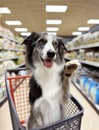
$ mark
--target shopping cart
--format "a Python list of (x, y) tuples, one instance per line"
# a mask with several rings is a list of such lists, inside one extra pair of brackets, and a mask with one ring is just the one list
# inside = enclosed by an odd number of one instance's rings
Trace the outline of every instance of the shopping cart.
[[(25, 125), (25, 121), (29, 114), (30, 110), (30, 106), (28, 98), (29, 92), (29, 81), (30, 75), (28, 71), (24, 68), (17, 68), (19, 69), (7, 70), (5, 76), (5, 80), (7, 92), (8, 99), (9, 103), (10, 111), (12, 122), (13, 130), (26, 130)], [(31, 130), (80, 130), (81, 126), (81, 121), (83, 113), (83, 109), (82, 107), (75, 98), (71, 96), (69, 100), (64, 105), (64, 116), (65, 118), (63, 120), (55, 122), (45, 126), (33, 129)], [(24, 76), (19, 74), (21, 72), (24, 71)]]

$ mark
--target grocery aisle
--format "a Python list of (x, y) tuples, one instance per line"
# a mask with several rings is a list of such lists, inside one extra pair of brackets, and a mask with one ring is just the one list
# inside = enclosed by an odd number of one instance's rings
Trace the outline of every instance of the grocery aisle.
[[(99, 16), (98, 12), (99, 8), (99, 0), (74, 0), (76, 1), (70, 0), (57, 0), (53, 2), (53, 0), (42, 0), (42, 5), (40, 0), (0, 0), (0, 105), (4, 103), (2, 107), (0, 107), (0, 130), (12, 130), (12, 126), (10, 116), (8, 101), (4, 102), (7, 96), (6, 92), (5, 81), (5, 69), (11, 69), (24, 67), (25, 63), (25, 59), (26, 49), (25, 45), (22, 44), (25, 38), (32, 34), (33, 38), (35, 34), (38, 36), (38, 33), (45, 32), (62, 38), (65, 46), (68, 51), (64, 57), (66, 61), (70, 61), (76, 59), (81, 63), (81, 68), (78, 69), (77, 73), (74, 74), (73, 79), (78, 86), (82, 93), (84, 93), (86, 97), (86, 100), (71, 82), (71, 92), (74, 97), (79, 101), (84, 108), (84, 115), (82, 118), (82, 130), (99, 130), (99, 116), (87, 101), (88, 100), (92, 103), (95, 109), (99, 112)], [(53, 50), (57, 51), (56, 48), (60, 51), (59, 47), (60, 43), (58, 39), (56, 40), (52, 38), (52, 44), (58, 42), (57, 47), (53, 45)], [(43, 40), (42, 34), (41, 39), (37, 40), (37, 39), (34, 40), (35, 42), (44, 41), (44, 46), (45, 42), (45, 35)], [(17, 82), (12, 81), (14, 85), (12, 87), (16, 89), (18, 86)], [(18, 73), (11, 73), (13, 74), (7, 73), (11, 76), (16, 76)], [(21, 71), (17, 75), (22, 75), (25, 73)], [(25, 106), (29, 105), (23, 105), (22, 110)], [(30, 40), (26, 40), (31, 42), (31, 37)], [(20, 85), (23, 81), (18, 84)], [(31, 33), (35, 31), (36, 33)], [(20, 88), (18, 92), (19, 95)], [(23, 96), (22, 103), (24, 98)], [(23, 88), (22, 91), (23, 93)]]
[[(70, 86), (71, 84), (71, 92), (74, 97), (83, 105), (84, 109), (84, 116), (82, 118), (82, 126), (81, 130), (98, 130), (99, 128), (99, 116), (85, 99), (79, 92), (72, 84), (71, 82)], [(8, 102), (6, 102), (0, 109), (0, 130), (12, 130), (10, 117), (9, 112)]]
[(81, 130), (99, 130), (99, 116), (95, 111), (86, 100), (79, 92), (71, 82), (71, 92), (74, 97), (79, 101), (84, 108), (84, 114), (82, 118), (82, 125)]

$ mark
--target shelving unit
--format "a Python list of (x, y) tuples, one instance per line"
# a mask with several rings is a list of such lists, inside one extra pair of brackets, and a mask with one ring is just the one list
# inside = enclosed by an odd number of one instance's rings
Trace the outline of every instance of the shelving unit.
[(7, 49), (2, 49), (4, 48), (0, 49), (0, 51), (17, 51), (21, 52), (19, 51), (25, 52), (25, 50), (21, 49), (9, 49), (11, 48)]
[[(90, 61), (86, 60), (85, 61), (81, 60), (78, 59), (80, 63), (90, 66), (97, 68), (99, 68), (99, 63), (97, 62)], [(68, 58), (70, 57), (66, 58), (68, 57), (64, 58), (67, 60), (73, 60), (73, 58)]]
[(2, 35), (0, 35), (1, 38), (4, 38), (12, 42), (14, 42), (20, 44), (22, 44), (20, 42), (14, 39), (9, 38)]
[(15, 57), (13, 58), (6, 58), (8, 59), (4, 58), (6, 59), (1, 59), (0, 62), (6, 61), (9, 60), (16, 60), (22, 57)]
[(78, 47), (76, 47), (72, 49), (69, 50), (71, 51), (75, 51), (80, 49), (84, 49), (95, 48), (99, 47), (99, 42), (98, 42), (91, 44), (87, 45), (83, 45)]
[(90, 104), (94, 109), (97, 113), (98, 115), (99, 113), (99, 106), (94, 104), (91, 99), (91, 98), (87, 96), (85, 92), (82, 90), (81, 89), (79, 85), (76, 81), (72, 81), (73, 84), (84, 97)]
[[(4, 57), (0, 56), (2, 57), (0, 60), (0, 64), (1, 64), (7, 61), (12, 61), (17, 62), (18, 60), (23, 58), (24, 59), (25, 59), (24, 54), (25, 53), (24, 49), (17, 48), (17, 49), (12, 47), (12, 45), (10, 49), (10, 47), (7, 48), (6, 46), (6, 48), (1, 46), (0, 51), (1, 52), (5, 53), (8, 52), (12, 53), (12, 57), (11, 55), (6, 57), (7, 56), (2, 56)], [(22, 44), (18, 41), (12, 38), (10, 38), (5, 35), (6, 36), (0, 35), (0, 38), (5, 40), (6, 42), (6, 39), (9, 43), (13, 43), (12, 42), (17, 44), (18, 47), (19, 47), (18, 43), (19, 44), (21, 45)], [(7, 99), (6, 93), (4, 97), (0, 99), (0, 107), (4, 104)], [(0, 74), (1, 77), (4, 76), (5, 72), (4, 73), (4, 68), (2, 68), (2, 70)], [(16, 64), (16, 67), (23, 66), (23, 64), (19, 65), (17, 66)], [(19, 56), (19, 52), (21, 54), (22, 51), (23, 55), (20, 55)], [(13, 52), (15, 55), (13, 57)], [(4, 43), (6, 44), (5, 41)], [(17, 54), (18, 52), (18, 55), (15, 54)]]
[[(95, 60), (92, 61), (85, 58), (84, 59), (84, 60), (78, 57), (80, 56), (79, 51), (81, 49), (85, 50), (85, 52), (89, 51), (93, 51), (93, 52), (97, 51), (99, 54), (99, 42), (95, 43), (86, 45), (78, 46), (80, 47), (75, 47), (72, 49), (70, 49), (71, 52), (69, 53), (75, 53), (76, 52), (77, 53), (77, 57), (71, 57), (74, 55), (70, 55), (70, 57), (65, 56), (65, 58), (68, 62), (68, 60), (78, 59), (82, 66), (83, 69), (83, 67), (87, 68), (87, 69), (89, 72), (90, 76), (95, 77), (98, 79), (99, 79), (99, 63), (98, 61), (93, 61)], [(89, 96), (87, 96), (86, 92), (82, 90), (78, 81), (79, 80), (80, 82), (80, 79), (76, 79), (78, 78), (75, 76), (76, 78), (73, 79), (72, 82), (74, 85), (85, 98), (90, 104), (99, 115), (99, 104), (97, 105), (95, 104)], [(98, 72), (98, 74), (95, 75), (93, 72), (93, 70), (97, 72)]]

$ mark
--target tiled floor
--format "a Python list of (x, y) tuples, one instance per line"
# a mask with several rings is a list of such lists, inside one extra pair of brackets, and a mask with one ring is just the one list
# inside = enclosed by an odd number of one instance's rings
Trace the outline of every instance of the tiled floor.
[[(84, 108), (84, 114), (82, 119), (82, 123), (81, 130), (99, 130), (99, 115), (97, 115), (97, 114), (94, 110), (89, 104), (78, 91), (71, 83), (71, 92), (74, 97), (81, 103)], [(11, 121), (9, 111), (8, 102), (6, 102), (0, 109), (0, 130), (12, 130)]]
[(12, 130), (12, 126), (10, 116), (8, 103), (7, 101), (1, 108), (0, 106), (0, 130)]

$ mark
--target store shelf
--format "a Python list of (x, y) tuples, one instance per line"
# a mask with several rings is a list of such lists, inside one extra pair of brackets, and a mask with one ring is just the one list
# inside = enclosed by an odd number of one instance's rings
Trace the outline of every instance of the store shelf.
[[(11, 68), (23, 66), (22, 64), (20, 65), (16, 65), (19, 64), (24, 61), (25, 58), (24, 53), (25, 55), (24, 45), (22, 48), (21, 42), (18, 42), (20, 41), (14, 39), (14, 34), (11, 32), (3, 28), (2, 32), (1, 30), (2, 34), (1, 32), (0, 37), (1, 42), (0, 46), (1, 44), (0, 49), (0, 57), (1, 55), (0, 62), (0, 69), (1, 69), (0, 73), (1, 71), (0, 76), (0, 82), (1, 88), (5, 86), (4, 81), (5, 83), (4, 77), (3, 79), (5, 72), (5, 70)], [(7, 100), (7, 96), (6, 96), (1, 99), (0, 100), (0, 106), (2, 106), (5, 102)], [(3, 94), (6, 95), (6, 93)]]
[(72, 82), (73, 84), (79, 91), (90, 104), (94, 109), (97, 113), (98, 115), (99, 113), (99, 105), (95, 105), (90, 98), (90, 97), (87, 96), (83, 90), (81, 90), (81, 89), (78, 83), (77, 83), (73, 81)]
[(20, 57), (9, 58), (5, 59), (1, 59), (0, 62), (6, 61), (9, 60), (18, 60), (20, 58), (24, 58), (24, 56), (20, 56)]
[(2, 35), (0, 35), (1, 38), (4, 38), (12, 42), (14, 42), (20, 44), (22, 44), (20, 42), (14, 39), (9, 38)]
[(5, 74), (4, 72), (1, 72), (0, 75), (1, 76)]
[[(94, 67), (99, 68), (99, 62), (87, 61), (86, 59), (85, 61), (81, 60), (78, 59), (80, 63), (90, 66)], [(70, 57), (66, 58), (68, 57), (65, 57), (66, 60), (75, 60), (73, 58), (69, 58)]]
[(23, 63), (19, 65), (15, 68), (24, 68), (25, 67), (25, 63)]
[(21, 49), (6, 49), (0, 48), (0, 51), (16, 51), (21, 52), (25, 52), (25, 50)]
[(84, 60), (86, 61), (79, 61), (83, 64), (84, 64), (95, 67), (99, 68), (99, 62), (88, 61)]
[(16, 58), (12, 58), (2, 59), (0, 61), (1, 62), (9, 60), (16, 60), (20, 58), (18, 57), (14, 57)]
[(98, 47), (99, 49), (99, 42), (98, 42), (96, 43), (95, 43), (87, 45), (76, 47), (72, 49), (69, 50), (72, 51), (73, 51), (81, 49), (86, 49), (93, 48), (97, 48)]

